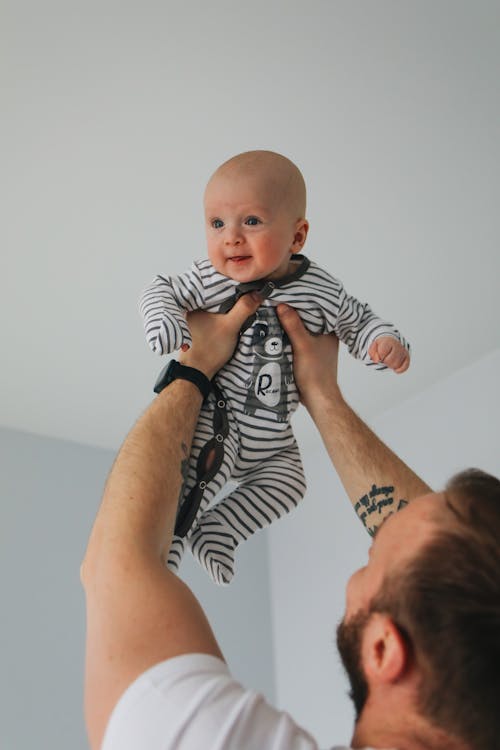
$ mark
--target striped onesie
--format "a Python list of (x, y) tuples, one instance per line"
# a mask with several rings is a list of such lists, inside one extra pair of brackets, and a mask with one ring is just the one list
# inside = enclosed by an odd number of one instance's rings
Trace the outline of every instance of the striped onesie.
[[(381, 335), (395, 337), (408, 349), (408, 345), (393, 325), (378, 318), (369, 306), (346, 294), (341, 282), (302, 255), (292, 257), (293, 272), (283, 278), (270, 281), (263, 280), (242, 284), (220, 274), (207, 259), (195, 262), (191, 270), (176, 277), (157, 276), (143, 293), (140, 302), (147, 340), (153, 351), (161, 355), (177, 350), (191, 339), (185, 316), (186, 312), (200, 309), (215, 313), (228, 311), (242, 294), (257, 289), (265, 296), (261, 307), (244, 325), (233, 358), (214, 376), (215, 389), (203, 403), (193, 441), (179, 514), (187, 497), (198, 492), (199, 507), (186, 534), (174, 536), (168, 559), (169, 568), (177, 570), (186, 545), (217, 584), (228, 584), (234, 573), (234, 554), (239, 543), (294, 508), (304, 495), (306, 486), (298, 448), (289, 420), (300, 402), (293, 376), (291, 347), (274, 308), (283, 301), (296, 309), (310, 332), (316, 334), (334, 332), (356, 358), (378, 369), (385, 369), (384, 364), (375, 364), (369, 359), (368, 350), (373, 341)], [(218, 470), (200, 478), (205, 467), (207, 442), (216, 447)], [(212, 501), (229, 480), (237, 486), (215, 505)]]

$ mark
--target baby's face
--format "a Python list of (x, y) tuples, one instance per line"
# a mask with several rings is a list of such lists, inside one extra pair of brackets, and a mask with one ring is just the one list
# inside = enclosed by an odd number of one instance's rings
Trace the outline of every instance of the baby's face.
[[(241, 283), (263, 278), (275, 279), (288, 275), (291, 256), (300, 250), (307, 232), (307, 222), (291, 217), (284, 202), (276, 199), (264, 182), (251, 177), (216, 175), (209, 183), (205, 195), (205, 217), (208, 254), (211, 263), (220, 273)], [(305, 223), (306, 227), (302, 235), (300, 228)]]

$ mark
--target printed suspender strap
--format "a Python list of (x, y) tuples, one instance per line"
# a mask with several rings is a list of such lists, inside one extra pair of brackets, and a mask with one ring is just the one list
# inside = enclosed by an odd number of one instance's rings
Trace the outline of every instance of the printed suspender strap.
[[(229, 432), (229, 425), (226, 407), (226, 400), (216, 385), (212, 381), (211, 388), (215, 398), (215, 404), (213, 418), (213, 425), (214, 437), (207, 442), (200, 452), (197, 463), (197, 472), (196, 483), (191, 490), (179, 509), (176, 521), (174, 534), (179, 537), (185, 537), (194, 522), (203, 497), (204, 491), (207, 485), (218, 472), (224, 457), (224, 442)], [(212, 450), (214, 450), (214, 457), (209, 470), (206, 467), (207, 460)]]

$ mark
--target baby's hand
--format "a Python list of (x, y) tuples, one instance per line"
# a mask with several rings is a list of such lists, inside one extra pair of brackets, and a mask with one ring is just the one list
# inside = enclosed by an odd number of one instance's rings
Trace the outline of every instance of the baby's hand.
[(409, 353), (401, 343), (395, 338), (391, 336), (381, 336), (376, 339), (369, 348), (368, 353), (373, 362), (378, 363), (382, 363), (399, 374), (403, 373), (408, 369), (410, 362), (410, 357)]

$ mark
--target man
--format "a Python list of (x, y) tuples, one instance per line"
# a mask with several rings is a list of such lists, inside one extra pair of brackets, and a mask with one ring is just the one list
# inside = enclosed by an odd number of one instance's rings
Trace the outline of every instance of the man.
[[(402, 750), (488, 750), (499, 746), (500, 604), (500, 481), (478, 472), (457, 478), (445, 493), (434, 494), (361, 422), (343, 400), (336, 382), (337, 342), (330, 336), (311, 338), (294, 311), (282, 305), (277, 310), (294, 348), (294, 371), (303, 401), (319, 429), (328, 451), (355, 508), (375, 536), (368, 565), (353, 575), (348, 584), (345, 617), (338, 634), (339, 647), (350, 678), (357, 715), (352, 747), (395, 748)], [(177, 379), (162, 391), (130, 432), (116, 458), (81, 568), (87, 601), (86, 717), (92, 750), (128, 750), (187, 749), (298, 750), (317, 748), (315, 741), (290, 718), (232, 680), (205, 615), (188, 587), (165, 567), (182, 481), (182, 464), (187, 458), (202, 396), (196, 384)], [(194, 314), (189, 323), (194, 336), (191, 349), (182, 355), (182, 362), (211, 378), (233, 352), (239, 328), (260, 302), (248, 294), (227, 315)], [(393, 487), (394, 506), (384, 506), (377, 524), (360, 500), (373, 485)]]

